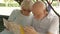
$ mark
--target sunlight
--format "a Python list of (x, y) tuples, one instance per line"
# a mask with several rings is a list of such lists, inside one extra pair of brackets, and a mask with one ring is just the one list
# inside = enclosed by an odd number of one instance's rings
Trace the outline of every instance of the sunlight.
[(5, 1), (1, 0), (0, 1), (0, 3), (3, 3)]

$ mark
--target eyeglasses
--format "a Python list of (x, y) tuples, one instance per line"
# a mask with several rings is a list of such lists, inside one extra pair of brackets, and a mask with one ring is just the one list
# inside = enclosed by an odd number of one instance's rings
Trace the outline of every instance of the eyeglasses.
[(26, 9), (21, 9), (24, 11), (29, 11), (30, 12), (32, 10)]

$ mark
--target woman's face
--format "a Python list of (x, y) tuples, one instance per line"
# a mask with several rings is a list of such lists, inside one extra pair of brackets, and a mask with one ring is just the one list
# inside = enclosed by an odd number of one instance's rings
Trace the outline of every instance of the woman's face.
[(26, 12), (31, 12), (31, 10), (29, 9), (25, 9), (27, 8), (22, 7), (22, 10)]

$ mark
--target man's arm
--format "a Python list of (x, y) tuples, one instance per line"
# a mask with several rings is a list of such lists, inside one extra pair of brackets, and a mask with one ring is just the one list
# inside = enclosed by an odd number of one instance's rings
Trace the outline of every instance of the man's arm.
[(50, 22), (52, 23), (49, 29), (48, 30), (47, 34), (59, 34), (59, 18), (58, 17), (54, 17), (52, 21)]

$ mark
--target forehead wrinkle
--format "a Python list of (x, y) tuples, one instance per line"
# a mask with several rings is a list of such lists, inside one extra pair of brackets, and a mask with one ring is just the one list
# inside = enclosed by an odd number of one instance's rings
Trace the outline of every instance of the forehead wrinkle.
[(39, 1), (37, 3), (36, 1), (34, 5), (33, 3), (33, 8), (45, 9), (45, 6), (43, 2)]

